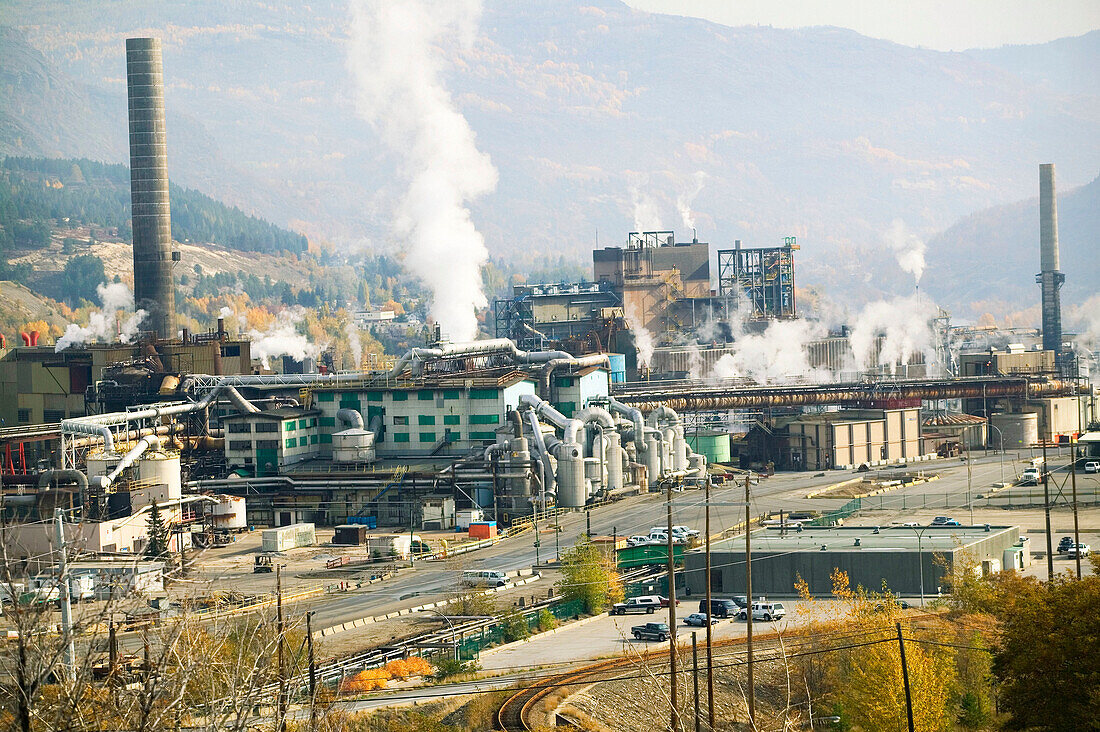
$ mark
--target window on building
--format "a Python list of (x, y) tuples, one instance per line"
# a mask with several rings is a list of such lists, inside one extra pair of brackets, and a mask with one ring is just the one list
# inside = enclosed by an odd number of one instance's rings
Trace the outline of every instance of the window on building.
[(295, 420), (290, 420), (284, 423), (284, 429), (288, 432), (296, 430), (296, 424)]
[(495, 440), (496, 437), (495, 432), (489, 431), (488, 432), (482, 431), (471, 431), (469, 434), (469, 440)]
[(65, 419), (65, 410), (47, 409), (43, 411), (43, 422), (48, 423), (59, 422)]
[(443, 425), (460, 425), (460, 415), (444, 415), (443, 420)]
[(393, 442), (398, 443), (410, 443), (410, 433), (392, 433)]
[(245, 422), (231, 422), (228, 426), (228, 430), (230, 434), (248, 434), (252, 432), (252, 428), (251, 423)]
[(470, 390), (470, 399), (497, 399), (498, 395), (498, 390), (494, 388), (475, 388)]
[(318, 394), (318, 402), (334, 402), (335, 394), (331, 392), (323, 392)]
[(310, 436), (310, 444), (317, 444), (318, 442), (318, 435), (314, 434)]
[(471, 414), (469, 417), (469, 424), (500, 424), (500, 416), (497, 414)]
[(391, 399), (393, 402), (408, 401), (408, 393), (404, 391), (395, 391), (391, 393)]
[(335, 427), (335, 417), (320, 417), (320, 427)]
[(319, 437), (319, 442), (322, 444), (332, 444), (332, 434), (320, 434)]
[(436, 425), (436, 419), (434, 415), (418, 415), (418, 424), (423, 426)]
[(311, 420), (307, 418), (303, 418), (298, 421), (298, 429), (309, 429)]
[(278, 450), (278, 440), (256, 440), (256, 450)]
[(23, 423), (31, 423), (31, 409), (17, 409), (17, 418), (18, 422)]
[(257, 422), (255, 426), (255, 432), (260, 433), (274, 433), (278, 431), (278, 423), (269, 421), (265, 421), (263, 422)]
[(395, 426), (404, 425), (408, 425), (409, 419), (407, 415), (397, 415), (393, 417), (393, 423)]
[(445, 390), (443, 393), (443, 398), (446, 400), (456, 400), (460, 398), (460, 390)]
[(371, 392), (367, 394), (367, 402), (383, 402), (383, 392)]
[(436, 434), (433, 430), (432, 432), (419, 432), (419, 441), (421, 442), (434, 443), (436, 440)]
[(285, 448), (293, 448), (297, 446), (297, 442), (296, 438), (287, 438), (285, 441)]
[(434, 394), (432, 390), (419, 390), (417, 394), (418, 400), (423, 401), (428, 401), (433, 400)]
[(233, 451), (251, 451), (253, 447), (251, 440), (229, 440), (229, 449)]
[(560, 388), (567, 388), (573, 385), (573, 377), (559, 377), (557, 380), (557, 386)]
[(221, 347), (221, 355), (226, 358), (239, 357), (241, 356), (240, 345), (225, 345)]

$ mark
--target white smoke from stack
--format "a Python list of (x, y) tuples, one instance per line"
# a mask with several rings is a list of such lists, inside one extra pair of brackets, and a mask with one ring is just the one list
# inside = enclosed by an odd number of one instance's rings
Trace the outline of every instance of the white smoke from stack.
[(1087, 371), (1091, 380), (1095, 383), (1100, 377), (1100, 293), (1092, 296), (1079, 305), (1071, 304), (1064, 309), (1064, 324), (1066, 329), (1076, 333), (1073, 343), (1073, 351), (1079, 358), (1082, 369)]
[(915, 284), (919, 286), (926, 264), (925, 258), (926, 246), (922, 239), (912, 232), (901, 219), (895, 219), (885, 236), (885, 240), (892, 250), (901, 269), (913, 275), (915, 280)]
[[(81, 326), (75, 323), (69, 324), (55, 347), (55, 352), (59, 352), (71, 346), (78, 346), (88, 342), (113, 342), (117, 340), (123, 343), (129, 343), (138, 332), (140, 324), (147, 314), (146, 310), (140, 309), (132, 313), (134, 303), (133, 292), (124, 284), (120, 283), (98, 284), (96, 291), (102, 305), (102, 310), (90, 312), (88, 326)], [(119, 321), (119, 312), (129, 313), (123, 321)]]
[(694, 213), (691, 207), (694, 200), (702, 190), (708, 177), (704, 171), (697, 171), (691, 177), (689, 182), (685, 184), (685, 188), (678, 194), (676, 204), (684, 226), (689, 230), (694, 230), (696, 225)]
[(358, 325), (352, 317), (345, 326), (345, 332), (347, 336), (354, 361), (352, 368), (357, 370), (361, 366), (363, 350)]
[[(868, 303), (857, 315), (851, 328), (849, 339), (856, 370), (865, 371), (880, 366), (886, 367), (892, 375), (896, 373), (897, 365), (907, 363), (912, 356), (923, 353), (927, 364), (935, 362), (935, 337), (930, 323), (937, 313), (936, 306), (927, 299), (914, 295)], [(880, 334), (884, 339), (876, 359), (875, 344)]]
[(300, 361), (310, 358), (317, 359), (325, 346), (312, 343), (308, 337), (298, 332), (297, 328), (304, 318), (304, 310), (300, 306), (281, 311), (276, 314), (276, 319), (266, 331), (250, 330), (248, 334), (251, 340), (251, 355), (260, 359), (264, 368), (270, 368), (270, 359), (285, 355)]
[(660, 205), (654, 196), (645, 189), (648, 184), (648, 176), (642, 175), (634, 175), (629, 187), (633, 211), (633, 232), (657, 231), (661, 230), (661, 224)]
[(748, 378), (760, 384), (805, 381), (820, 383), (832, 381), (832, 374), (826, 370), (813, 368), (809, 362), (808, 342), (827, 336), (827, 330), (818, 320), (794, 320), (772, 321), (761, 334), (740, 333), (733, 344), (734, 352), (723, 355), (717, 362), (709, 375), (710, 379)]
[(646, 328), (634, 307), (628, 306), (624, 310), (624, 316), (628, 327), (633, 335), (639, 369), (648, 368), (651, 363), (656, 344), (654, 337)]
[(477, 149), (474, 133), (440, 80), (441, 65), (436, 42), (454, 36), (467, 48), (474, 42), (481, 3), (471, 0), (453, 0), (435, 3), (424, 0), (357, 0), (353, 1), (348, 64), (357, 84), (357, 108), (360, 116), (373, 124), (389, 147), (404, 157), (404, 173), (410, 185), (396, 212), (395, 230), (407, 243), (405, 264), (433, 293), (432, 317), (452, 340), (469, 341), (477, 335), (476, 310), (488, 304), (482, 289), (480, 270), (488, 256), (483, 237), (473, 225), (467, 203), (495, 189), (498, 174), (488, 156)]

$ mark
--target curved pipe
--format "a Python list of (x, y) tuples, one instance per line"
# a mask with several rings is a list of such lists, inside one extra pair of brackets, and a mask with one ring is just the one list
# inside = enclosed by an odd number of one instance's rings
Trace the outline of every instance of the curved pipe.
[(594, 354), (581, 357), (575, 357), (569, 356), (564, 358), (558, 357), (550, 360), (543, 366), (540, 377), (541, 393), (546, 396), (551, 396), (550, 387), (553, 370), (563, 366), (569, 366), (580, 368), (602, 365), (610, 369), (610, 362), (608, 354)]
[(346, 426), (349, 429), (364, 429), (364, 422), (362, 414), (358, 410), (347, 408), (341, 408), (336, 413), (336, 419)]
[(583, 428), (583, 421), (566, 417), (549, 403), (536, 395), (530, 394), (523, 394), (520, 398), (520, 403), (530, 406), (532, 410), (555, 426), (563, 429), (563, 441), (569, 443), (579, 443), (579, 433)]
[(375, 414), (370, 421), (368, 429), (372, 432), (376, 443), (380, 442), (383, 428), (383, 417), (379, 414)]
[(667, 420), (670, 425), (677, 426), (682, 425), (682, 420), (679, 414), (668, 406), (663, 405), (659, 405), (650, 412), (647, 419), (647, 423), (651, 426), (655, 427), (659, 425), (662, 419)]
[(65, 480), (71, 481), (77, 483), (82, 493), (87, 493), (88, 481), (86, 475), (81, 471), (73, 469), (53, 469), (45, 471), (39, 475), (38, 484), (38, 488), (40, 491), (47, 488), (55, 479), (59, 482)]
[(513, 425), (513, 436), (517, 438), (522, 437), (522, 433), (523, 427), (522, 418), (517, 410), (508, 409), (506, 413), (506, 419)]
[(465, 343), (451, 344), (434, 348), (413, 348), (400, 357), (393, 368), (385, 374), (385, 378), (396, 378), (413, 364), (425, 361), (469, 357), (478, 357), (496, 355), (508, 356), (516, 361), (526, 363), (546, 363), (555, 359), (574, 359), (571, 355), (563, 351), (552, 351), (530, 352), (519, 349), (513, 340), (505, 338), (498, 338)]
[(122, 472), (128, 468), (149, 449), (159, 449), (161, 445), (160, 436), (150, 435), (139, 440), (137, 444), (123, 456), (115, 467), (108, 475), (94, 477), (92, 481), (100, 491), (106, 492)]
[(623, 415), (629, 418), (634, 424), (634, 440), (635, 450), (640, 453), (644, 453), (647, 449), (644, 436), (646, 428), (644, 418), (641, 411), (635, 407), (629, 406), (613, 398), (609, 398), (609, 405), (612, 411)]
[(555, 478), (552, 464), (550, 462), (548, 451), (538, 419), (537, 414), (533, 408), (527, 412), (533, 433), (533, 437), (540, 456), (541, 476), (541, 480), (540, 485), (548, 492), (555, 490)]

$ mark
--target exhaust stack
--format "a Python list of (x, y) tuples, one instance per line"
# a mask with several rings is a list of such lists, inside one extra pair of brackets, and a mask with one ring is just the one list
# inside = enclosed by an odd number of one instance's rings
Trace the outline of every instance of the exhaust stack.
[(148, 311), (143, 329), (154, 331), (159, 339), (176, 338), (171, 239), (161, 45), (158, 38), (128, 38), (126, 42), (133, 242), (135, 308)]
[(1059, 366), (1063, 364), (1060, 300), (1060, 290), (1065, 278), (1064, 274), (1060, 271), (1055, 177), (1054, 164), (1040, 164), (1039, 169), (1040, 197), (1040, 219), (1041, 271), (1036, 280), (1041, 286), (1043, 349), (1054, 351), (1056, 362)]

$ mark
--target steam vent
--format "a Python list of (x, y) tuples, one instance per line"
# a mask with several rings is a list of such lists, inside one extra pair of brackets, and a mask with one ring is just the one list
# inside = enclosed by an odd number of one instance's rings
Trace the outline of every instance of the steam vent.
[(143, 330), (155, 331), (158, 338), (169, 339), (176, 337), (171, 240), (169, 190), (166, 149), (165, 109), (163, 91), (161, 43), (157, 38), (129, 38), (126, 42), (133, 240), (135, 308), (146, 310), (148, 314), (142, 325)]

